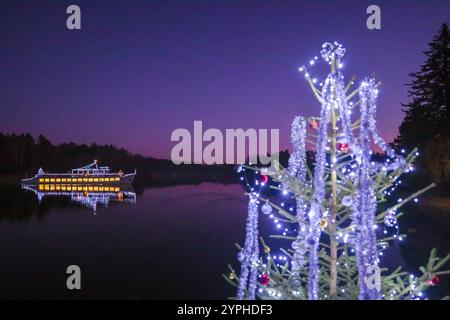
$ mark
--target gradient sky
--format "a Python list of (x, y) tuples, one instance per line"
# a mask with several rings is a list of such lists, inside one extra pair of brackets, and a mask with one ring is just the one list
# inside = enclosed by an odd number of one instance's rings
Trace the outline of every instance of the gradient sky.
[[(450, 1), (361, 1), (310, 1), (192, 0), (102, 1), (98, 0), (8, 1), (0, 0), (0, 132), (29, 132), (35, 136), (42, 133), (54, 142), (110, 143), (137, 153), (167, 159), (174, 144), (170, 140), (171, 132), (178, 127), (192, 130), (193, 120), (203, 120), (204, 128), (280, 128), (282, 148), (288, 148), (291, 119), (296, 115), (317, 116), (320, 109), (297, 68), (318, 53), (323, 42), (338, 40), (347, 48), (344, 72), (347, 78), (373, 76), (382, 82), (378, 119), (380, 131), (387, 140), (392, 140), (402, 119), (401, 103), (408, 101), (405, 83), (409, 82), (408, 73), (416, 71), (424, 61), (423, 51), (442, 23), (450, 18)], [(66, 7), (71, 4), (79, 4), (82, 12), (82, 31), (66, 30)], [(382, 14), (382, 30), (367, 30), (365, 9), (371, 4), (379, 4)]]

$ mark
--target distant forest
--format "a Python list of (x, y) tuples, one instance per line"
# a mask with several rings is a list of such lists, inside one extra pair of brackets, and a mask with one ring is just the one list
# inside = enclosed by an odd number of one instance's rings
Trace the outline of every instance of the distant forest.
[(39, 135), (35, 140), (29, 133), (21, 134), (9, 134), (0, 132), (0, 174), (7, 175), (34, 176), (40, 167), (45, 171), (60, 172), (66, 172), (73, 168), (84, 166), (97, 160), (99, 165), (110, 166), (112, 170), (117, 171), (132, 172), (137, 169), (136, 181), (147, 184), (152, 182), (161, 183), (174, 181), (181, 182), (211, 181), (226, 182), (233, 179), (233, 166), (174, 165), (170, 160), (155, 159), (134, 154), (124, 149), (109, 145), (86, 144), (64, 143), (56, 145), (51, 143), (45, 136)]
[(98, 145), (94, 144), (88, 145), (83, 144), (79, 145), (72, 143), (65, 143), (58, 145), (53, 144), (41, 134), (36, 140), (29, 134), (8, 134), (0, 133), (0, 173), (7, 174), (23, 174), (34, 175), (41, 166), (46, 171), (65, 172), (72, 168), (79, 167), (93, 162), (96, 158), (100, 165), (113, 165), (114, 169), (121, 169), (125, 171), (132, 170), (143, 167), (145, 163), (145, 158), (138, 155), (133, 155), (123, 149), (119, 149), (111, 145)]

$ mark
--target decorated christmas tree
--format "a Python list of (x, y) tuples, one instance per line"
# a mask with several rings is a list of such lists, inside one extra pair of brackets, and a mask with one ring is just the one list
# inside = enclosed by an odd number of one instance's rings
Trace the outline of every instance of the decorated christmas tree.
[[(400, 175), (414, 171), (413, 162), (419, 154), (416, 149), (397, 153), (381, 137), (376, 128), (376, 104), (380, 84), (371, 78), (364, 78), (357, 88), (353, 79), (346, 84), (341, 70), (343, 65), (342, 60), (346, 50), (340, 43), (324, 43), (320, 55), (330, 68), (330, 72), (322, 82), (311, 75), (311, 69), (321, 61), (317, 56), (311, 59), (308, 65), (299, 68), (321, 106), (320, 116), (312, 118), (297, 117), (293, 120), (291, 135), (292, 150), (287, 168), (273, 161), (270, 167), (243, 165), (237, 169), (248, 190), (248, 214), (244, 246), (239, 246), (238, 259), (241, 264), (240, 270), (236, 271), (230, 266), (230, 273), (224, 277), (237, 287), (237, 299), (390, 299), (426, 299), (424, 291), (439, 282), (439, 276), (450, 272), (441, 270), (450, 257), (438, 258), (435, 249), (431, 251), (428, 263), (419, 269), (420, 275), (410, 274), (399, 267), (392, 271), (383, 266), (383, 253), (395, 241), (402, 241), (405, 235), (400, 234), (397, 223), (405, 204), (411, 201), (417, 202), (419, 196), (436, 185), (432, 184), (403, 199), (397, 199), (392, 205), (392, 192), (401, 184)], [(279, 253), (274, 253), (258, 231), (259, 211), (274, 222), (275, 226), (281, 233), (270, 237), (280, 239), (285, 246)], [(382, 152), (374, 153), (372, 148), (377, 148)]]

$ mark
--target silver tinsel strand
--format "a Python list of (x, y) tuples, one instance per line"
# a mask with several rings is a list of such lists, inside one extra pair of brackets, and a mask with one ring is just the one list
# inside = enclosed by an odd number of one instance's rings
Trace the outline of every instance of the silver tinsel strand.
[[(306, 119), (297, 115), (292, 122), (291, 137), (291, 143), (293, 147), (292, 153), (289, 159), (289, 164), (288, 171), (289, 175), (298, 179), (299, 185), (304, 186), (307, 184), (306, 176), (307, 174), (306, 151)], [(296, 198), (296, 218), (298, 222), (298, 228), (296, 240), (291, 244), (294, 251), (291, 270), (293, 283), (300, 284), (300, 269), (305, 263), (305, 258), (308, 247), (307, 243), (309, 227), (307, 212), (307, 205), (304, 199), (298, 196)]]
[(319, 223), (321, 218), (325, 216), (325, 211), (323, 207), (323, 202), (325, 198), (325, 168), (327, 161), (328, 129), (330, 121), (330, 111), (334, 104), (332, 88), (334, 74), (330, 74), (326, 80), (322, 90), (322, 97), (323, 101), (320, 116), (320, 122), (316, 150), (316, 164), (314, 172), (314, 195), (308, 215), (309, 221), (309, 229), (307, 242), (310, 248), (309, 263), (309, 273), (308, 296), (310, 300), (317, 300), (319, 292), (319, 275), (320, 271), (318, 254), (321, 231)]
[(246, 228), (246, 237), (244, 247), (242, 250), (241, 270), (240, 275), (237, 295), (237, 299), (241, 300), (245, 299), (254, 300), (255, 298), (257, 283), (257, 277), (259, 258), (258, 225), (258, 203), (257, 196), (254, 192), (249, 195), (248, 210), (248, 214)]
[(355, 232), (355, 254), (358, 267), (359, 287), (359, 299), (363, 300), (367, 299), (376, 300), (380, 298), (380, 292), (375, 288), (369, 288), (367, 285), (367, 269), (371, 266), (378, 266), (377, 238), (374, 227), (377, 204), (374, 188), (374, 183), (371, 177), (371, 173), (374, 165), (371, 161), (371, 142), (370, 135), (372, 130), (370, 123), (375, 120), (371, 117), (370, 109), (375, 109), (376, 96), (377, 92), (375, 81), (372, 79), (363, 81), (360, 86), (359, 95), (361, 103), (360, 110), (361, 115), (360, 132), (360, 143), (361, 153), (359, 159), (360, 165), (358, 169), (358, 177), (352, 215), (353, 225)]

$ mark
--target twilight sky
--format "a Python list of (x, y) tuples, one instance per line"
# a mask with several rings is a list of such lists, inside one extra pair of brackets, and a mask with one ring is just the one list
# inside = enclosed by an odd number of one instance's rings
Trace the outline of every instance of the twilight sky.
[[(281, 148), (288, 148), (291, 119), (296, 115), (318, 115), (319, 107), (297, 68), (319, 53), (322, 42), (338, 40), (347, 48), (344, 71), (347, 78), (373, 76), (382, 82), (378, 113), (379, 130), (388, 141), (393, 139), (403, 116), (400, 103), (408, 101), (405, 83), (409, 82), (408, 73), (416, 71), (424, 61), (423, 51), (443, 22), (450, 22), (450, 0), (375, 1), (235, 0), (169, 0), (91, 1), (35, 0), (8, 1), (0, 0), (0, 132), (43, 134), (56, 143), (72, 141), (78, 143), (110, 143), (137, 153), (167, 159), (174, 144), (170, 140), (171, 132), (178, 127), (192, 130), (194, 120), (203, 120), (204, 128), (279, 128)], [(66, 27), (66, 7), (71, 4), (80, 5), (82, 13), (82, 31), (69, 31)], [(382, 30), (366, 29), (366, 7), (374, 3), (381, 7)]]

